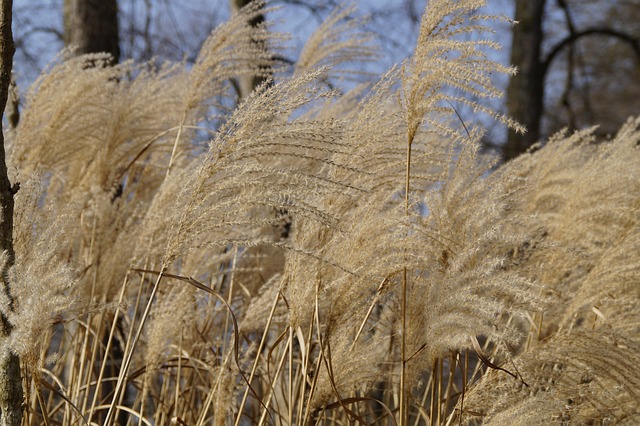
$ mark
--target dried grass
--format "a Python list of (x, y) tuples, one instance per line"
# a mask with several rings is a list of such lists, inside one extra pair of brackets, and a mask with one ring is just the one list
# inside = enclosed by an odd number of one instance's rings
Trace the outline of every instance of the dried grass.
[[(16, 300), (13, 311), (0, 299), (0, 307), (15, 327), (9, 345), (25, 361), (25, 424), (325, 424), (437, 424), (636, 423), (640, 390), (638, 352), (639, 157), (640, 119), (630, 120), (611, 141), (597, 141), (592, 130), (556, 136), (540, 149), (502, 166), (480, 154), (481, 128), (460, 121), (454, 106), (467, 104), (511, 126), (516, 124), (470, 100), (502, 95), (491, 85), (488, 73), (513, 71), (490, 61), (483, 49), (498, 46), (484, 39), (480, 1), (441, 1), (429, 2), (415, 55), (371, 86), (343, 93), (335, 86), (354, 60), (371, 60), (373, 51), (346, 7), (335, 12), (304, 49), (300, 61), (287, 71), (255, 45), (280, 50), (284, 37), (246, 24), (263, 6), (256, 3), (211, 34), (191, 71), (176, 63), (156, 69), (148, 65), (85, 66), (105, 57), (60, 58), (30, 90), (19, 126), (10, 133), (11, 161), (23, 185), (16, 199), (16, 262), (9, 275)], [(257, 74), (277, 77), (232, 108), (234, 79)]]

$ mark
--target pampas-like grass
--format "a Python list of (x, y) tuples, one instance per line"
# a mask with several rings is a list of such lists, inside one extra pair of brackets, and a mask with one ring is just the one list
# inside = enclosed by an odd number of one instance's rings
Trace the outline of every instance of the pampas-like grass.
[[(309, 41), (291, 70), (276, 59), (286, 37), (246, 23), (265, 12), (262, 2), (253, 3), (211, 34), (193, 67), (125, 63), (114, 67), (86, 66), (108, 60), (102, 56), (59, 59), (30, 89), (19, 126), (10, 133), (10, 161), (23, 185), (16, 199), (16, 263), (9, 273), (16, 300), (8, 319), (15, 325), (12, 338), (1, 343), (20, 354), (25, 364), (26, 424), (344, 424), (430, 424), (633, 423), (639, 417), (634, 403), (640, 392), (636, 359), (638, 322), (638, 119), (631, 119), (611, 141), (597, 141), (593, 130), (557, 135), (543, 147), (505, 165), (480, 154), (481, 127), (461, 120), (456, 111), (463, 104), (519, 130), (515, 123), (473, 100), (500, 97), (488, 74), (514, 72), (489, 60), (484, 48), (493, 49), (478, 0), (453, 2), (429, 2), (414, 55), (369, 86), (339, 87), (355, 60), (373, 59), (369, 35), (359, 30), (350, 7), (338, 9)], [(245, 76), (274, 77), (236, 105), (235, 86)], [(8, 314), (8, 300), (0, 300), (0, 309)]]
[(638, 377), (638, 345), (637, 341), (612, 332), (598, 332), (588, 331), (556, 336), (537, 347), (529, 350), (511, 361), (527, 379), (526, 386), (513, 380), (504, 380), (505, 376), (492, 372), (484, 376), (480, 383), (469, 392), (464, 406), (460, 407), (465, 418), (474, 423), (481, 421), (487, 424), (505, 424), (512, 419), (519, 424), (541, 423), (584, 424), (588, 423), (635, 424), (640, 418), (636, 403), (640, 390)]

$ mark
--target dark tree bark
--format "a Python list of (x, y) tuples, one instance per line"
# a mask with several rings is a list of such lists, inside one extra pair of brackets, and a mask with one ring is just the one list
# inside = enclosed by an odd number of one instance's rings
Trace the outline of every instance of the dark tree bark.
[[(65, 46), (74, 46), (77, 54), (100, 53), (110, 53), (113, 62), (105, 65), (113, 65), (119, 62), (120, 58), (118, 14), (118, 0), (64, 0), (64, 38)], [(124, 355), (124, 350), (118, 338), (109, 341), (109, 327), (100, 327), (102, 343), (104, 348), (109, 348), (109, 357), (112, 365), (105, 371), (108, 377), (119, 377), (121, 366)], [(100, 403), (107, 403), (114, 390), (114, 383), (108, 380), (98, 384), (96, 390)], [(129, 415), (124, 411), (120, 411), (116, 420), (117, 424), (126, 424)], [(92, 418), (99, 423), (103, 425), (106, 412), (101, 411)], [(109, 313), (104, 321), (108, 324), (112, 324), (112, 318)], [(112, 196), (112, 203), (121, 193), (121, 189)], [(119, 317), (116, 325), (119, 329), (123, 328)], [(88, 66), (104, 66), (105, 64), (88, 63)], [(126, 387), (123, 398), (126, 402)], [(94, 373), (99, 374), (99, 369)], [(96, 265), (101, 264), (97, 260)]]
[[(633, 49), (636, 59), (640, 60), (640, 40), (627, 32), (607, 27), (597, 27), (582, 29), (577, 29), (571, 17), (568, 3), (564, 0), (558, 0), (558, 4), (564, 13), (569, 34), (551, 47), (546, 55), (542, 55), (542, 44), (544, 39), (543, 20), (545, 0), (516, 0), (515, 20), (519, 22), (514, 28), (511, 55), (511, 63), (518, 68), (518, 73), (511, 78), (507, 91), (507, 113), (528, 129), (524, 135), (509, 130), (507, 142), (503, 148), (503, 157), (506, 162), (524, 152), (541, 137), (541, 124), (544, 113), (545, 79), (553, 62), (564, 49), (571, 49), (574, 44), (584, 37), (595, 36), (614, 38), (628, 45)], [(573, 70), (572, 55), (570, 55), (564, 98), (568, 99), (573, 82)]]
[[(274, 227), (274, 234), (276, 241), (280, 241), (288, 239), (291, 229), (292, 223), (292, 219), (287, 209), (278, 209), (274, 212), (277, 223)], [(238, 82), (238, 94), (240, 99), (243, 99), (259, 86), (269, 79), (266, 76), (259, 75), (241, 77)], [(231, 0), (231, 8), (234, 13), (246, 6), (250, 4), (253, 0)], [(252, 27), (257, 27), (265, 22), (265, 16), (261, 13), (248, 22)], [(266, 50), (268, 47), (256, 41), (260, 48)]]
[[(257, 87), (267, 80), (264, 76), (246, 76), (239, 79), (239, 96), (241, 99), (246, 97)], [(234, 13), (251, 3), (254, 0), (231, 0), (231, 8)], [(265, 22), (265, 17), (261, 13), (248, 22), (251, 26), (256, 27)], [(266, 46), (261, 46), (261, 48), (266, 48)]]
[(117, 0), (64, 0), (64, 38), (65, 46), (76, 46), (78, 54), (106, 52), (112, 56), (113, 62), (117, 63), (120, 59)]
[[(17, 188), (12, 186), (8, 177), (4, 145), (4, 136), (0, 129), (0, 251), (6, 253), (7, 259), (1, 270), (2, 291), (9, 301), (8, 309), (13, 310), (13, 297), (8, 276), (8, 270), (14, 262), (13, 233), (14, 195)], [(22, 413), (23, 393), (19, 357), (3, 343), (0, 347), (0, 426), (20, 426), (22, 419)], [(11, 75), (13, 56), (15, 50), (11, 28), (12, 16), (12, 0), (2, 0), (0, 7), (0, 110), (4, 111), (7, 101)], [(12, 331), (12, 325), (3, 311), (0, 315), (0, 340), (8, 337)]]
[(540, 136), (540, 126), (543, 109), (545, 72), (541, 52), (543, 37), (542, 21), (545, 4), (545, 0), (516, 0), (515, 20), (519, 22), (513, 29), (513, 37), (511, 53), (511, 64), (518, 68), (518, 73), (511, 78), (507, 91), (507, 111), (510, 116), (517, 120), (527, 128), (527, 133), (521, 134), (509, 130), (507, 142), (503, 150), (504, 161), (507, 161), (517, 156), (538, 140)]

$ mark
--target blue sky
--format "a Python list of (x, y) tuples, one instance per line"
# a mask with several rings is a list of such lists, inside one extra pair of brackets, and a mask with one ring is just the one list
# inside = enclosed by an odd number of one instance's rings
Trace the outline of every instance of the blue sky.
[[(195, 56), (202, 41), (216, 24), (226, 19), (229, 13), (229, 0), (119, 0), (122, 56), (145, 60), (152, 55), (178, 60)], [(62, 0), (14, 0), (14, 33), (18, 46), (15, 68), (23, 81), (32, 81), (40, 70), (51, 60), (62, 47)], [(379, 67), (380, 71), (400, 62), (412, 52), (417, 26), (411, 22), (411, 17), (420, 17), (425, 6), (425, 0), (355, 0), (359, 15), (371, 17), (367, 28), (377, 35), (381, 53)], [(332, 1), (314, 0), (273, 0), (271, 4), (281, 9), (269, 15), (277, 30), (293, 33), (294, 37), (292, 44), (298, 49), (330, 10)], [(511, 16), (510, 0), (493, 0), (488, 10)], [(150, 46), (143, 40), (146, 27), (151, 40)], [(508, 43), (510, 38), (501, 33), (499, 41)], [(509, 29), (504, 27), (496, 30), (507, 34)], [(304, 2), (311, 7), (295, 5)]]
[[(214, 26), (226, 19), (229, 14), (229, 0), (119, 0), (119, 8), (122, 60), (131, 57), (137, 60), (147, 60), (153, 57), (172, 60), (193, 59), (197, 53), (200, 45)], [(22, 93), (62, 48), (62, 0), (14, 0), (14, 35), (17, 45), (14, 69), (17, 73)], [(379, 75), (395, 64), (402, 62), (413, 51), (418, 27), (417, 21), (425, 9), (425, 0), (361, 0), (352, 2), (357, 6), (357, 15), (369, 18), (367, 29), (376, 35), (380, 56), (376, 63), (363, 65), (367, 70)], [(290, 43), (292, 49), (285, 54), (293, 60), (304, 42), (338, 1), (322, 0), (274, 0), (270, 3), (279, 9), (269, 14), (268, 19), (273, 21), (275, 30), (292, 33), (293, 37)], [(506, 23), (498, 23), (495, 28), (498, 33), (495, 37), (506, 47), (500, 52), (495, 52), (494, 59), (504, 64), (508, 63), (510, 35), (510, 26)], [(487, 12), (513, 15), (511, 0), (492, 0)], [(503, 129), (487, 120), (487, 126), (497, 139), (503, 139)], [(497, 77), (496, 85), (506, 87), (507, 79)], [(493, 107), (500, 107), (502, 102), (496, 102)]]

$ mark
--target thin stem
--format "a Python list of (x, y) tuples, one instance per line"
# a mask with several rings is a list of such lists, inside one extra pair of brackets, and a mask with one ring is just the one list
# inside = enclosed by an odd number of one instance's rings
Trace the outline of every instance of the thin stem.
[(293, 421), (293, 384), (293, 328), (289, 326), (288, 354), (289, 369), (288, 384), (288, 419), (290, 425), (294, 424)]
[(150, 295), (135, 336), (125, 358), (119, 375), (111, 405), (110, 406), (104, 424), (108, 426), (113, 421), (115, 408), (121, 392), (124, 386), (127, 373), (132, 360), (135, 347), (141, 336), (143, 328), (148, 317), (154, 299), (162, 279), (166, 270), (166, 266), (163, 265), (159, 274), (155, 282)]
[(258, 366), (261, 354), (266, 342), (274, 315), (277, 306), (277, 302), (280, 296), (279, 292), (275, 298), (270, 311), (267, 323), (264, 330), (256, 355), (249, 378), (247, 380), (247, 386), (243, 395), (234, 424), (234, 426), (238, 426), (244, 409), (250, 388), (252, 382), (255, 376)]
[[(287, 349), (290, 347), (289, 342), (287, 342), (285, 346), (285, 353), (283, 353), (281, 358), (278, 364), (278, 366), (273, 378), (268, 381), (269, 388), (269, 392), (265, 402), (265, 406), (269, 405), (273, 396), (276, 391), (276, 383), (275, 383), (278, 379), (283, 368), (285, 362), (288, 358)], [(258, 425), (264, 425), (268, 414), (268, 410), (263, 409)], [(291, 338), (291, 334), (288, 336)]]
[[(401, 319), (402, 323), (401, 330), (401, 358), (400, 397), (400, 425), (405, 425), (407, 407), (406, 394), (406, 354), (407, 350), (406, 345), (407, 299), (408, 278), (406, 262), (406, 255), (405, 257), (405, 265), (403, 269), (401, 304)], [(405, 182), (405, 216), (409, 215), (409, 198), (410, 182), (411, 160), (411, 150), (413, 139), (412, 135), (408, 135), (407, 150), (407, 158)]]
[[(449, 360), (449, 371), (447, 385), (445, 393), (445, 397), (444, 404), (445, 413), (448, 412), (448, 408), (451, 400), (451, 396), (452, 388), (454, 384), (455, 376), (455, 372), (457, 368), (457, 354), (451, 353)], [(446, 423), (447, 425), (452, 417), (450, 416)]]
[[(97, 382), (98, 384), (102, 382), (108, 361), (108, 357), (111, 350), (111, 346), (115, 335), (115, 331), (117, 327), (119, 312), (120, 314), (120, 307), (124, 299), (125, 290), (128, 282), (128, 277), (126, 277), (121, 288), (118, 301), (118, 307), (115, 312), (106, 346), (104, 350), (104, 354)], [(91, 405), (88, 417), (88, 422), (90, 423), (96, 408), (100, 387), (96, 386)]]
[(436, 425), (441, 426), (442, 406), (441, 402), (443, 398), (443, 382), (444, 376), (443, 372), (444, 368), (444, 361), (441, 357), (437, 362), (438, 372), (437, 370), (438, 378), (438, 385), (437, 390), (436, 407), (437, 413), (436, 420), (437, 418)]
[[(236, 244), (234, 247), (234, 253), (231, 265), (230, 277), (229, 282), (229, 293), (227, 303), (231, 306), (233, 299), (234, 293), (235, 274), (238, 255), (238, 248)], [(231, 313), (227, 310), (225, 314), (224, 326), (223, 330), (228, 330), (229, 322)], [(227, 348), (227, 342), (226, 338), (223, 342), (222, 352), (225, 353)], [(230, 345), (230, 338), (229, 343)]]
[(179, 396), (180, 394), (180, 385), (182, 365), (183, 341), (183, 336), (185, 330), (181, 329), (178, 351), (178, 363), (176, 375), (175, 383), (174, 397), (175, 395), (174, 404), (174, 409), (173, 418), (178, 418), (179, 413), (178, 410), (180, 406), (179, 402), (180, 402)]
[(170, 158), (166, 173), (166, 177), (169, 175), (173, 166), (175, 158), (177, 152), (177, 148), (181, 137), (184, 125), (186, 121), (186, 111), (184, 111), (182, 115), (180, 123), (177, 134), (175, 139)]

